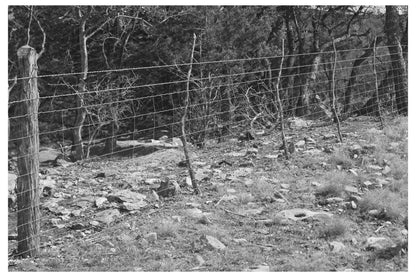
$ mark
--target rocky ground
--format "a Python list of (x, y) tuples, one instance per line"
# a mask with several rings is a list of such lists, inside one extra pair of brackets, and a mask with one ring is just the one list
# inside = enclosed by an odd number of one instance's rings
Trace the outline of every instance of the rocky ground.
[[(141, 144), (132, 150), (128, 142), (118, 143), (126, 149), (118, 155), (80, 163), (56, 162), (50, 150), (42, 154), (41, 184), (42, 188), (41, 207), (41, 254), (36, 259), (18, 259), (13, 254), (16, 248), (16, 214), (11, 203), (9, 210), (9, 271), (408, 271), (407, 241), (407, 118), (387, 121), (387, 131), (378, 129), (379, 123), (368, 117), (351, 118), (342, 124), (343, 143), (338, 142), (335, 126), (311, 128), (294, 124), (287, 132), (292, 158), (286, 160), (281, 149), (282, 142), (278, 131), (269, 133), (257, 132), (252, 140), (242, 137), (229, 138), (224, 143), (208, 142), (204, 150), (192, 148), (192, 161), (202, 195), (194, 195), (181, 148), (178, 141), (168, 142), (152, 141), (151, 145)], [(9, 191), (13, 190), (15, 175), (9, 171)]]

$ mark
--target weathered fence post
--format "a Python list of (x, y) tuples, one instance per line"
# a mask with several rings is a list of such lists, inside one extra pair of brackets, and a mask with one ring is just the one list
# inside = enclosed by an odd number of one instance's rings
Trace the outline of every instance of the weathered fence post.
[(38, 55), (35, 49), (27, 45), (18, 49), (17, 53), (19, 70), (20, 77), (25, 79), (20, 80), (21, 86), (16, 91), (19, 101), (16, 107), (16, 132), (18, 153), (17, 163), (18, 173), (16, 195), (17, 193), (17, 211), (18, 255), (24, 257), (33, 257), (37, 255), (39, 250), (40, 213), (39, 206), (39, 157), (38, 159), (39, 147), (38, 112), (39, 98), (37, 83), (37, 61)]

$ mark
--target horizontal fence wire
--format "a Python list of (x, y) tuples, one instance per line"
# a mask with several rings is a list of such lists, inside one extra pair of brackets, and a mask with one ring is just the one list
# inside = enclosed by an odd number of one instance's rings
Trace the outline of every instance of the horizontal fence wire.
[[(121, 72), (125, 71), (150, 70), (175, 67), (182, 66), (188, 66), (192, 63), (182, 63), (178, 64), (171, 64), (157, 65), (147, 66), (116, 69), (103, 70), (89, 71), (88, 74), (108, 73)], [(274, 56), (258, 57), (235, 59), (223, 60), (194, 62), (192, 65), (200, 65), (215, 64), (228, 63), (249, 61), (258, 60), (264, 60), (271, 59), (282, 58), (282, 55), (276, 55)], [(284, 56), (285, 58), (290, 57), (294, 57), (311, 56), (321, 54), (329, 54), (333, 53), (333, 50), (326, 51), (321, 51), (311, 52), (300, 54), (288, 54)], [(56, 77), (75, 76), (84, 74), (84, 72), (72, 72), (70, 73), (48, 74), (37, 76), (37, 78)], [(345, 49), (341, 50), (337, 50), (337, 53), (370, 50), (374, 47), (366, 47), (368, 48)], [(21, 77), (17, 78), (11, 78), (7, 80), (10, 81), (30, 79), (29, 77)], [(388, 50), (389, 46), (378, 46), (377, 50), (384, 49)], [(407, 46), (406, 44), (401, 46)]]
[[(176, 84), (182, 84), (187, 82), (187, 80), (176, 80), (178, 81), (163, 82), (147, 84), (130, 86), (114, 88), (110, 88), (99, 90), (88, 90), (84, 92), (77, 92), (76, 95), (96, 94), (106, 92), (117, 92), (127, 90), (144, 88), (160, 86)], [(264, 70), (253, 71), (224, 75), (213, 76), (201, 78), (194, 78), (190, 80), (193, 82), (212, 81), (213, 79), (217, 79), (234, 77), (250, 75), (262, 73), (268, 73), (268, 69), (262, 69)], [(75, 93), (65, 95), (41, 96), (36, 99), (48, 99), (66, 97), (64, 96), (73, 97)], [(292, 77), (296, 76), (301, 77), (310, 73), (308, 72), (295, 72), (291, 74), (284, 74), (283, 77)], [(291, 69), (292, 72), (294, 69), (307, 68), (311, 67), (311, 65), (300, 65), (302, 66), (283, 67), (282, 70)], [(354, 68), (356, 66), (352, 65), (348, 67), (337, 67), (334, 71), (339, 72)], [(34, 99), (25, 99), (21, 100), (9, 101), (9, 105), (10, 105)], [(321, 67), (327, 65), (332, 65), (332, 62), (324, 62), (319, 64)], [(349, 62), (357, 60), (355, 59), (348, 60), (342, 60), (337, 62), (337, 64), (344, 62)], [(324, 73), (328, 71), (327, 69), (317, 70), (316, 73)], [(269, 71), (273, 72), (277, 72), (280, 68), (273, 68)], [(218, 86), (227, 86), (225, 85), (217, 85), (215, 86), (208, 86), (203, 88), (210, 88)], [(385, 62), (380, 61), (375, 65), (380, 65), (385, 64)], [(380, 57), (388, 57), (391, 55), (387, 55), (377, 56)], [(386, 70), (377, 72), (380, 73), (385, 72)], [(367, 73), (368, 75), (372, 75), (374, 73)], [(252, 82), (256, 80), (245, 81), (248, 82)], [(264, 78), (258, 80), (268, 80)]]
[[(397, 87), (396, 81), (403, 78), (407, 80), (407, 73), (399, 69), (393, 69), (388, 46), (378, 46), (374, 55), (373, 47), (337, 50), (337, 63), (333, 64), (334, 51), (324, 51), (313, 53), (285, 55), (284, 59), (294, 57), (298, 59), (322, 55), (318, 68), (312, 72), (312, 63), (297, 63), (292, 66), (271, 67), (271, 60), (281, 59), (282, 55), (213, 61), (194, 62), (193, 77), (188, 81), (183, 73), (192, 63), (186, 63), (90, 71), (85, 91), (78, 91), (77, 84), (68, 84), (63, 78), (84, 74), (80, 72), (41, 75), (36, 78), (47, 91), (40, 91), (40, 96), (33, 99), (9, 99), (9, 173), (21, 179), (39, 176), (40, 172), (19, 173), (15, 164), (24, 158), (39, 159), (41, 151), (19, 155), (15, 145), (23, 140), (32, 138), (33, 134), (16, 133), (19, 122), (30, 116), (37, 116), (41, 146), (52, 148), (61, 155), (41, 165), (41, 169), (50, 165), (60, 158), (70, 160), (69, 167), (102, 162), (113, 159), (131, 159), (137, 157), (138, 151), (154, 140), (167, 136), (166, 144), (174, 145), (173, 138), (181, 138), (181, 120), (184, 110), (184, 97), (189, 91), (190, 101), (186, 118), (185, 133), (188, 143), (197, 146), (211, 140), (223, 140), (237, 137), (248, 128), (263, 129), (279, 129), (276, 93), (277, 74), (282, 70), (279, 92), (285, 119), (300, 117), (315, 122), (307, 128), (334, 124), (330, 97), (334, 86), (336, 109), (341, 117), (341, 130), (344, 119), (356, 115), (378, 116), (379, 105), (383, 116), (399, 115), (398, 103), (407, 103), (407, 87)], [(37, 235), (41, 240), (41, 248), (46, 248), (50, 240), (68, 232), (68, 226), (61, 228), (51, 224), (52, 211), (47, 211), (43, 204), (49, 198), (43, 195), (42, 187), (11, 192), (9, 186), (9, 194), (14, 193), (16, 197), (28, 193), (41, 195), (39, 206), (27, 206), (19, 210), (16, 206), (9, 207), (9, 218), (16, 218), (18, 214), (37, 208), (42, 212), (38, 219), (42, 231)], [(121, 81), (108, 79), (106, 85), (97, 85), (102, 73), (130, 78), (129, 72), (143, 70), (151, 72), (163, 69), (169, 80), (127, 83), (120, 85)], [(114, 226), (95, 232), (95, 226), (85, 224), (85, 218), (74, 216), (71, 220), (71, 225), (84, 224), (77, 232), (90, 232), (87, 238), (80, 237), (74, 242), (97, 243), (103, 232), (111, 230)], [(14, 107), (27, 104), (39, 103), (38, 113), (14, 114)], [(85, 156), (74, 164), (74, 149), (81, 148)], [(19, 225), (9, 226), (9, 234), (35, 222), (25, 222)], [(85, 119), (80, 126), (75, 125), (76, 113), (85, 112)], [(81, 143), (74, 143), (73, 134), (81, 129)], [(138, 142), (125, 148), (116, 145), (127, 140)], [(18, 77), (7, 80), (20, 83), (31, 78)], [(300, 104), (299, 100), (306, 91), (309, 102)], [(83, 106), (76, 106), (76, 97), (83, 100)], [(222, 74), (211, 75), (215, 68), (221, 69)], [(335, 68), (335, 83), (332, 84), (332, 69)], [(297, 114), (298, 110), (308, 109), (307, 114)], [(33, 237), (12, 241), (18, 244)], [(94, 208), (86, 216), (94, 218)], [(379, 103), (375, 100), (378, 87)], [(190, 82), (190, 87), (187, 91), (184, 85)], [(247, 62), (260, 62), (256, 64), (244, 64)], [(233, 63), (240, 63), (236, 70)], [(343, 112), (347, 106), (351, 107), (347, 112)], [(373, 71), (375, 66), (377, 76)], [(110, 147), (105, 147), (108, 141)]]

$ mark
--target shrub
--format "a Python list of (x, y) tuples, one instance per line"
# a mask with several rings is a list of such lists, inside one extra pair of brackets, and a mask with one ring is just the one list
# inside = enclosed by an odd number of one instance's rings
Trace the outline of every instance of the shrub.
[(347, 225), (345, 221), (341, 219), (337, 218), (330, 221), (325, 225), (318, 230), (318, 237), (327, 239), (332, 238), (338, 237), (339, 236), (344, 235), (347, 229)]
[(359, 205), (361, 212), (366, 212), (370, 210), (377, 210), (380, 212), (380, 216), (384, 219), (392, 221), (397, 220), (401, 216), (405, 216), (407, 213), (407, 200), (406, 196), (404, 197), (399, 193), (395, 193), (387, 189), (377, 190), (369, 191), (364, 194), (362, 199)]
[(344, 168), (349, 168), (353, 167), (353, 161), (350, 157), (346, 150), (340, 149), (338, 149), (332, 154), (328, 160), (328, 164), (329, 163), (335, 166), (339, 165), (343, 167)]

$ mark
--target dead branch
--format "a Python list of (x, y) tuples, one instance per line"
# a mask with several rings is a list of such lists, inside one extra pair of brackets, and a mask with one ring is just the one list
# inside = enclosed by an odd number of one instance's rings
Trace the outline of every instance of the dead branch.
[(375, 91), (376, 97), (377, 111), (381, 125), (381, 128), (384, 128), (383, 117), (382, 119), (380, 104), (379, 100), (378, 83), (377, 73), (376, 66), (376, 54), (377, 48), (376, 50), (377, 42), (377, 36), (374, 40), (373, 51), (373, 71), (375, 79)]
[(182, 134), (181, 139), (183, 146), (184, 153), (191, 181), (194, 191), (195, 194), (200, 194), (200, 191), (197, 185), (194, 172), (192, 168), (192, 165), (191, 160), (189, 156), (186, 139), (185, 125), (186, 119), (187, 114), (189, 106), (189, 97), (190, 99), (189, 86), (191, 77), (192, 69), (194, 54), (196, 39), (196, 35), (194, 34), (193, 38), (193, 42), (191, 54), (190, 65), (187, 76), (186, 91), (185, 105), (183, 114), (181, 120), (181, 128)]
[(37, 22), (38, 26), (40, 29), (43, 35), (42, 47), (40, 52), (37, 55), (37, 59), (38, 59), (42, 56), (45, 51), (46, 39), (46, 33), (36, 16), (34, 16), (35, 21)]
[(13, 80), (13, 82), (8, 89), (8, 93), (10, 94), (10, 93), (14, 87), (17, 83), (17, 76), (15, 76)]
[(27, 7), (30, 11), (30, 15), (27, 31), (27, 41), (26, 45), (29, 45), (30, 41), (30, 34), (31, 24), (33, 16), (33, 6), (31, 6), (30, 9)]
[(276, 97), (278, 105), (278, 109), (281, 127), (281, 131), (283, 146), (285, 154), (286, 159), (289, 159), (289, 156), (288, 147), (285, 135), (284, 120), (283, 109), (280, 97), (279, 90), (280, 81), (282, 69), (284, 58), (284, 39), (282, 39), (282, 54), (281, 61), (279, 69), (278, 77), (276, 85)]
[(340, 129), (340, 122), (337, 111), (336, 105), (335, 86), (336, 86), (335, 81), (336, 64), (337, 60), (337, 53), (334, 39), (333, 41), (334, 59), (334, 63), (332, 73), (332, 110), (335, 123), (336, 121), (339, 139), (341, 143), (343, 142), (342, 137), (342, 135)]

